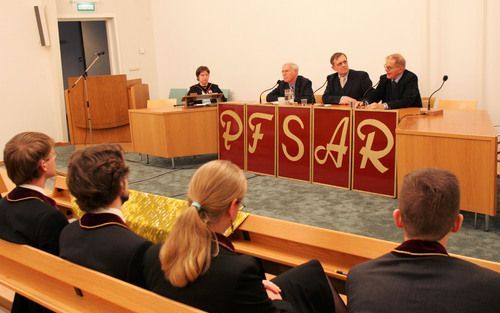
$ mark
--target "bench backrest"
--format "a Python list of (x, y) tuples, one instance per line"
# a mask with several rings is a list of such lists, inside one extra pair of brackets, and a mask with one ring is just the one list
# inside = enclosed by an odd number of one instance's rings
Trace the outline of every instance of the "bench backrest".
[(76, 312), (139, 312), (143, 313), (152, 312), (175, 312), (184, 313), (202, 311), (160, 296), (146, 290), (98, 272), (85, 268), (29, 246), (14, 244), (0, 239), (0, 283), (56, 312), (63, 312), (67, 313)]

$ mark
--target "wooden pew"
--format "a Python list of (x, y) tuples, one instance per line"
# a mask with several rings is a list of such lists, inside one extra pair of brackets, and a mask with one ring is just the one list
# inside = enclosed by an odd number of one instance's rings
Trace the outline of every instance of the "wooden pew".
[(14, 244), (0, 239), (0, 283), (17, 292), (39, 303), (56, 312), (66, 313), (77, 312), (139, 312), (144, 313), (151, 312), (175, 312), (184, 313), (201, 311), (158, 295), (143, 289), (106, 275), (80, 266), (29, 246)]
[[(266, 273), (277, 275), (289, 268), (296, 266), (314, 258), (320, 261), (335, 287), (341, 293), (345, 292), (344, 288), (346, 276), (350, 268), (357, 264), (376, 258), (391, 251), (398, 243), (348, 233), (331, 230), (280, 220), (251, 214), (240, 226), (234, 235), (233, 242), (236, 249), (239, 253), (253, 256), (262, 259)], [(489, 269), (500, 272), (500, 263), (469, 257), (450, 254)]]

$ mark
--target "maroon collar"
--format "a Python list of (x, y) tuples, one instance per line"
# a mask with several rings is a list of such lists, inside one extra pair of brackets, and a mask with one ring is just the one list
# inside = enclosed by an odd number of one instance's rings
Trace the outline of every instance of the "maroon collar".
[(411, 239), (404, 242), (393, 250), (392, 253), (399, 256), (449, 256), (446, 250), (439, 242), (435, 241), (430, 241)]
[(37, 191), (28, 188), (24, 188), (17, 185), (6, 197), (7, 202), (17, 202), (36, 199), (41, 201), (51, 206), (56, 207), (56, 202), (51, 198)]
[(221, 246), (232, 252), (235, 252), (235, 249), (233, 245), (231, 240), (227, 237), (219, 233), (215, 233), (219, 246)]
[(117, 225), (128, 229), (128, 227), (124, 221), (118, 216), (114, 214), (110, 213), (101, 213), (97, 214), (89, 213), (85, 213), (80, 219), (79, 223), (81, 228), (90, 229), (102, 227), (110, 225)]

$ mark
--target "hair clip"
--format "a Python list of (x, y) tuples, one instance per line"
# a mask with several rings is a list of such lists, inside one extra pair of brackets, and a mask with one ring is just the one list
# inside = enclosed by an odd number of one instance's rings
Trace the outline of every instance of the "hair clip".
[(198, 202), (192, 202), (191, 206), (195, 207), (198, 212), (200, 212), (202, 209), (201, 204)]

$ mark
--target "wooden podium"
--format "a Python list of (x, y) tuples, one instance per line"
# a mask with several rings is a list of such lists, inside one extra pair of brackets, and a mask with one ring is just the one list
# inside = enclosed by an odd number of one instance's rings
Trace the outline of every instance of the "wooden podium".
[[(65, 91), (66, 101), (66, 107), (70, 140), (71, 144), (94, 144), (106, 142), (121, 143), (130, 143), (131, 141), (128, 112), (129, 108), (138, 108), (145, 107), (146, 102), (149, 97), (149, 92), (145, 90), (139, 93), (133, 91), (134, 88), (138, 88), (147, 89), (147, 85), (143, 84), (140, 80), (135, 80), (127, 81), (126, 75), (104, 75), (102, 76), (87, 76), (87, 85), (89, 106), (87, 107), (84, 89), (84, 80), (80, 80), (74, 88), (70, 88)], [(69, 86), (72, 86), (78, 77), (68, 77)]]
[[(189, 107), (193, 107), (209, 105), (213, 104), (215, 106), (218, 102), (222, 101), (223, 93), (213, 93), (211, 94), (205, 94), (197, 95), (199, 94), (193, 95), (187, 95), (183, 97), (182, 96), (182, 100), (184, 107), (188, 108)], [(209, 100), (215, 99), (217, 103), (203, 104), (195, 104), (195, 101), (205, 100), (206, 99), (211, 99)]]

